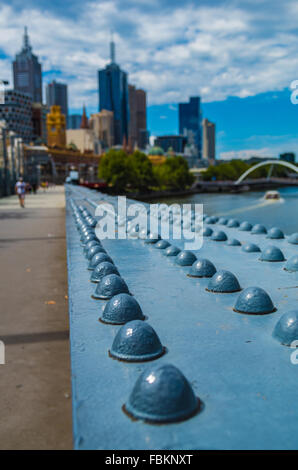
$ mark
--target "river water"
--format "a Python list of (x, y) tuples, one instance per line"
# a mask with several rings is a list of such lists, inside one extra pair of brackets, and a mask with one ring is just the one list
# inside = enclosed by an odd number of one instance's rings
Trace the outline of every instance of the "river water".
[(264, 191), (242, 193), (238, 194), (228, 194), (218, 193), (212, 194), (208, 193), (179, 197), (169, 197), (160, 199), (158, 202), (164, 202), (168, 204), (177, 203), (184, 204), (195, 203), (204, 205), (204, 212), (209, 215), (226, 216), (232, 218), (236, 218), (241, 222), (245, 220), (253, 224), (260, 223), (265, 225), (268, 229), (274, 226), (278, 227), (283, 230), (286, 234), (290, 234), (294, 232), (298, 232), (298, 188), (289, 187), (279, 189), (281, 200), (264, 200)]

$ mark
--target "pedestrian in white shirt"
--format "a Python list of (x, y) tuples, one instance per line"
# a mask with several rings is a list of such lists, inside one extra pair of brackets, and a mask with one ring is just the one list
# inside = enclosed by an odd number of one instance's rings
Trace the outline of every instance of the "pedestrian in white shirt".
[(24, 182), (22, 177), (21, 176), (15, 186), (15, 191), (19, 198), (20, 206), (21, 208), (25, 208), (25, 199), (26, 189), (26, 185)]

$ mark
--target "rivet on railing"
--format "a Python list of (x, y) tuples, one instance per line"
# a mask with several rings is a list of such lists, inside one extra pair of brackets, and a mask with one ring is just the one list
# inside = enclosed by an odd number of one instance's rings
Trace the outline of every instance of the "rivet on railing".
[(153, 328), (146, 322), (139, 320), (133, 320), (121, 327), (115, 337), (110, 351), (109, 352), (110, 356), (122, 361), (133, 362), (139, 362), (152, 360), (157, 358), (164, 354), (165, 349), (162, 345), (158, 336)]
[(216, 273), (216, 269), (212, 262), (210, 260), (206, 259), (197, 259), (193, 264), (190, 269), (188, 276), (190, 277), (207, 278), (211, 277)]
[(286, 261), (282, 252), (279, 248), (272, 245), (270, 245), (263, 249), (260, 257), (261, 262), (262, 261), (275, 262), (279, 262)]
[(104, 308), (100, 321), (104, 323), (111, 324), (121, 325), (133, 320), (144, 320), (145, 318), (139, 304), (134, 297), (126, 293), (121, 293), (116, 295), (108, 301)]
[(267, 230), (265, 226), (261, 224), (256, 224), (252, 227), (251, 234), (267, 234)]
[(210, 238), (214, 241), (226, 241), (228, 237), (227, 236), (224, 231), (214, 231)]
[(197, 258), (196, 258), (195, 254), (190, 251), (182, 250), (177, 256), (175, 260), (176, 264), (180, 265), (181, 266), (190, 266), (194, 263)]
[(146, 369), (138, 379), (123, 409), (129, 416), (154, 423), (178, 422), (189, 418), (198, 412), (200, 408), (200, 401), (195, 395), (190, 384), (183, 374), (175, 366), (168, 364), (152, 364), (152, 366)]
[(231, 238), (233, 239), (229, 239), (227, 242), (227, 245), (232, 246), (241, 246), (241, 245), (240, 241), (234, 238)]
[(286, 264), (284, 268), (286, 271), (293, 272), (297, 272), (298, 270), (298, 255), (295, 255), (289, 259)]
[(105, 300), (110, 299), (114, 296), (121, 293), (125, 293), (129, 294), (128, 288), (125, 282), (119, 275), (113, 274), (105, 275), (98, 284), (92, 297), (96, 299), (101, 299)]
[(259, 252), (261, 251), (259, 247), (255, 244), (251, 243), (246, 243), (242, 245), (242, 251), (249, 253)]
[(273, 312), (276, 310), (270, 297), (265, 290), (259, 287), (248, 287), (241, 292), (238, 297), (235, 304), (234, 311), (239, 313), (256, 314), (254, 315), (263, 314), (268, 314)]
[(87, 270), (93, 270), (99, 264), (105, 261), (107, 261), (113, 264), (113, 260), (110, 257), (110, 256), (105, 253), (101, 252), (98, 252), (97, 254), (96, 252), (89, 262)]
[(292, 244), (298, 244), (298, 233), (294, 233), (290, 235), (288, 239), (288, 242)]
[(109, 274), (115, 274), (120, 275), (118, 270), (115, 265), (107, 261), (103, 261), (96, 266), (92, 272), (90, 279), (92, 282), (97, 283), (105, 276)]
[(279, 341), (282, 344), (286, 346), (291, 346), (292, 342), (298, 340), (298, 310), (292, 310), (282, 315), (275, 327), (273, 331), (273, 337)]
[(283, 233), (279, 228), (273, 227), (268, 231), (267, 238), (274, 239), (282, 239), (284, 238), (284, 234)]
[(217, 293), (231, 293), (236, 292), (241, 290), (239, 282), (235, 275), (229, 271), (221, 270), (216, 272), (210, 280), (206, 289), (207, 291)]

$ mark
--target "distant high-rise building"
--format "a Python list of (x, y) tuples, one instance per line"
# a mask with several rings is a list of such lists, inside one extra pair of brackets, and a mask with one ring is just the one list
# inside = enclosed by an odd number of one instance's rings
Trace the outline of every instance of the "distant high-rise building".
[(163, 136), (160, 136), (155, 139), (155, 143), (153, 144), (157, 147), (161, 147), (162, 148), (164, 152), (168, 152), (170, 148), (170, 150), (175, 152), (176, 153), (183, 153), (187, 142), (187, 140), (186, 136), (182, 135), (167, 135)]
[(24, 142), (28, 143), (33, 140), (32, 106), (32, 100), (31, 95), (15, 90), (5, 90), (4, 97), (5, 102), (0, 105), (0, 119), (5, 121), (7, 130), (14, 131), (18, 136), (23, 138)]
[(146, 106), (146, 92), (141, 89), (137, 89), (132, 85), (128, 85), (129, 99), (129, 138), (131, 146), (135, 147), (136, 144), (139, 148), (145, 148), (148, 143), (146, 139), (148, 136), (147, 129)]
[(49, 108), (41, 103), (33, 103), (32, 106), (32, 116), (33, 130), (34, 140), (38, 139), (39, 140), (43, 143), (47, 143), (47, 127), (46, 125), (47, 115), (49, 112)]
[(97, 139), (100, 141), (103, 148), (111, 148), (114, 144), (114, 120), (113, 111), (103, 110), (101, 112), (92, 114), (89, 120), (89, 126), (93, 131)]
[(68, 116), (67, 124), (67, 128), (70, 129), (79, 129), (81, 124), (82, 119), (82, 115), (80, 114), (73, 114)]
[(13, 63), (13, 67), (14, 89), (28, 94), (32, 97), (32, 101), (35, 102), (42, 103), (42, 78), (41, 65), (38, 61), (38, 58), (32, 53), (32, 49), (29, 40), (27, 29), (27, 26), (25, 28), (22, 51), (16, 55), (16, 59)]
[(207, 119), (203, 119), (203, 159), (214, 160), (215, 158), (215, 124), (210, 121)]
[(285, 161), (289, 163), (295, 163), (295, 153), (291, 152), (287, 152), (279, 155), (279, 159)]
[(46, 89), (46, 102), (48, 107), (50, 108), (51, 106), (58, 105), (60, 106), (62, 114), (64, 114), (67, 120), (68, 112), (68, 104), (67, 85), (62, 83), (59, 83), (54, 80), (52, 82), (47, 84)]
[(128, 105), (128, 90), (127, 73), (122, 70), (115, 62), (115, 45), (113, 41), (110, 43), (111, 57), (111, 62), (103, 69), (98, 71), (99, 97), (99, 111), (106, 110), (114, 112), (114, 145), (122, 145), (124, 139), (128, 141), (129, 106)]
[(202, 135), (201, 114), (200, 97), (190, 97), (189, 103), (179, 103), (179, 133), (188, 137), (190, 133), (192, 137), (197, 148), (198, 156), (199, 159), (202, 158)]
[(51, 107), (50, 112), (47, 116), (47, 131), (48, 147), (65, 147), (66, 143), (66, 120), (65, 115), (61, 113), (61, 109), (59, 105), (55, 105)]

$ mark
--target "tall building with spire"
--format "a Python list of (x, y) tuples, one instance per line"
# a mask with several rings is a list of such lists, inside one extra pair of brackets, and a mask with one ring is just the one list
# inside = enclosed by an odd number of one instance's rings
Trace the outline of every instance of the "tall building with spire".
[(13, 69), (14, 89), (31, 95), (33, 102), (42, 103), (42, 76), (41, 65), (38, 61), (37, 56), (32, 53), (32, 48), (29, 41), (27, 27), (25, 27), (24, 33), (22, 50), (17, 54), (14, 62), (13, 63)]
[(114, 145), (122, 145), (124, 137), (127, 142), (128, 140), (129, 108), (128, 99), (128, 86), (127, 73), (120, 68), (115, 61), (115, 44), (113, 40), (110, 41), (110, 63), (103, 69), (98, 71), (99, 99), (99, 111), (105, 110), (114, 112)]

